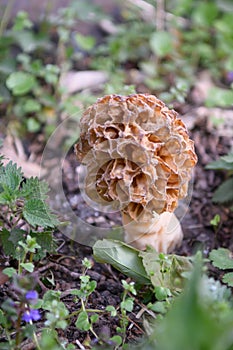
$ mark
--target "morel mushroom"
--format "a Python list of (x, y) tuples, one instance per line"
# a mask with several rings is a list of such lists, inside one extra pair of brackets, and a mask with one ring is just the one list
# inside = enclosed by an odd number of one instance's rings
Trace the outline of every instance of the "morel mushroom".
[(87, 196), (96, 202), (103, 204), (105, 203), (121, 211), (123, 223), (125, 230), (125, 241), (140, 249), (145, 249), (147, 245), (152, 245), (157, 251), (170, 252), (181, 242), (183, 235), (179, 222), (173, 213), (178, 204), (178, 200), (186, 196), (192, 169), (197, 161), (193, 141), (190, 140), (184, 123), (177, 118), (177, 114), (174, 110), (170, 110), (165, 104), (153, 95), (139, 94), (134, 94), (129, 96), (109, 95), (99, 99), (85, 111), (81, 119), (81, 132), (79, 141), (75, 147), (77, 158), (87, 166), (87, 174), (85, 188)]

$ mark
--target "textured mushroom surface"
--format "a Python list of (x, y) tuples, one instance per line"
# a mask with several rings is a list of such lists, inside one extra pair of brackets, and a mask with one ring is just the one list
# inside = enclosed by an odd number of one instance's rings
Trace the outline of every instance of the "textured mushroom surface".
[(94, 202), (111, 205), (115, 208), (121, 210), (124, 216), (128, 216), (130, 220), (145, 222), (152, 219), (154, 213), (173, 212), (178, 204), (178, 200), (186, 196), (192, 169), (197, 161), (193, 141), (189, 139), (186, 127), (174, 110), (170, 110), (164, 103), (153, 95), (135, 94), (129, 96), (109, 95), (99, 99), (85, 111), (81, 119), (80, 126), (81, 132), (79, 141), (75, 147), (78, 159), (87, 166), (87, 174), (85, 186), (86, 193)]

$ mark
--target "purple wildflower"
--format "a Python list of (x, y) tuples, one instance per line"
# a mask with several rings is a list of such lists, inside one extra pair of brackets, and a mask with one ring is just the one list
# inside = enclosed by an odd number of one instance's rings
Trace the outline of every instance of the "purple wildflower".
[(27, 298), (25, 299), (32, 300), (36, 300), (38, 299), (38, 295), (37, 291), (33, 290), (31, 290), (27, 292), (25, 296)]
[(233, 71), (229, 71), (228, 73), (227, 71), (227, 80), (229, 83), (233, 82)]
[(24, 313), (22, 317), (22, 320), (26, 322), (38, 321), (41, 317), (39, 311), (36, 309), (30, 309), (25, 312)]

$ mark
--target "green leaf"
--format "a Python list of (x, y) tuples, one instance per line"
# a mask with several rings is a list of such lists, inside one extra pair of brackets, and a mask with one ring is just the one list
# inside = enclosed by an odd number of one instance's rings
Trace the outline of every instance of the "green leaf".
[(129, 312), (132, 312), (134, 304), (134, 302), (133, 298), (126, 298), (126, 300), (121, 302), (121, 309), (123, 309)]
[(55, 251), (56, 245), (53, 239), (53, 235), (52, 231), (44, 231), (42, 232), (30, 232), (30, 236), (36, 238), (36, 241), (41, 248), (37, 250), (36, 254), (34, 256), (34, 260), (39, 260), (46, 256), (47, 253), (54, 253)]
[(14, 72), (9, 75), (9, 76), (6, 81), (6, 85), (8, 89), (12, 90), (13, 95), (17, 96), (19, 95), (23, 95), (29, 92), (35, 87), (37, 82), (35, 78), (32, 74), (24, 72)]
[(161, 285), (172, 290), (181, 290), (187, 277), (186, 278), (186, 274), (192, 270), (192, 265), (189, 258), (172, 254), (170, 255), (164, 255), (163, 253), (163, 257), (161, 260), (161, 254), (157, 253), (153, 248), (150, 248), (146, 251), (141, 251), (139, 255), (143, 258), (143, 264), (148, 275), (149, 276), (154, 287), (160, 286)]
[(26, 122), (27, 128), (27, 129), (29, 132), (33, 132), (33, 133), (37, 132), (41, 129), (41, 125), (36, 119), (31, 117), (32, 118), (28, 118)]
[(75, 33), (75, 39), (77, 43), (80, 47), (82, 49), (86, 51), (89, 51), (93, 49), (95, 45), (95, 38), (92, 36), (88, 36), (77, 33), (76, 35)]
[(108, 305), (105, 310), (109, 312), (110, 312), (111, 316), (114, 317), (117, 315), (117, 311), (114, 306), (110, 305)]
[(2, 245), (5, 255), (10, 256), (17, 259), (23, 256), (23, 251), (21, 250), (19, 251), (16, 249), (18, 245), (18, 242), (25, 239), (25, 236), (26, 232), (22, 230), (18, 229), (15, 229), (10, 232), (7, 229), (3, 228), (1, 232), (0, 230), (0, 241)]
[(85, 311), (81, 311), (75, 323), (76, 327), (80, 330), (84, 331), (88, 331), (91, 327), (91, 325), (89, 321), (87, 312)]
[(173, 50), (173, 43), (171, 34), (165, 31), (159, 31), (154, 33), (153, 33), (150, 39), (150, 45), (152, 50), (154, 54), (160, 57), (164, 57), (171, 53)]
[(227, 286), (233, 287), (233, 272), (231, 272), (224, 274), (223, 278), (222, 279), (222, 281), (225, 283), (229, 285)]
[(4, 327), (6, 327), (7, 323), (7, 319), (4, 314), (2, 310), (0, 308), (0, 325)]
[(29, 272), (33, 272), (34, 270), (34, 264), (32, 263), (22, 263), (19, 265), (25, 269), (25, 270)]
[(216, 161), (210, 162), (212, 163), (207, 164), (206, 169), (221, 170), (221, 169), (226, 170), (233, 170), (233, 154), (231, 153), (230, 153), (226, 155), (221, 157)]
[(18, 166), (11, 161), (9, 163), (8, 162), (4, 168), (4, 166), (0, 168), (0, 193), (1, 191), (1, 186), (3, 189), (7, 189), (6, 188), (13, 192), (14, 191), (18, 189), (23, 178), (23, 174), (20, 168), (16, 167)]
[(48, 184), (44, 181), (40, 181), (37, 177), (32, 177), (28, 179), (26, 179), (26, 181), (22, 183), (22, 186), (20, 194), (23, 198), (28, 199), (36, 198), (39, 199), (44, 200), (47, 198), (47, 194), (49, 190)]
[(227, 269), (233, 269), (233, 256), (231, 252), (227, 249), (223, 248), (220, 248), (216, 250), (215, 249), (210, 252), (209, 257), (212, 261), (214, 266), (224, 270)]
[(2, 272), (10, 278), (14, 276), (16, 274), (17, 274), (16, 268), (15, 270), (13, 267), (8, 267), (6, 268), (2, 271)]
[[(183, 349), (195, 350), (199, 349), (224, 350), (232, 348), (232, 330), (233, 322), (232, 309), (225, 303), (209, 300), (208, 297), (203, 298), (202, 291), (203, 288), (201, 278), (202, 273), (201, 266), (194, 270), (184, 292), (174, 303), (166, 316), (159, 325), (157, 324), (154, 332), (150, 338), (151, 349), (165, 350), (166, 349), (172, 350)], [(139, 349), (147, 349), (146, 343)]]
[(105, 240), (100, 240), (95, 243), (93, 247), (93, 252), (94, 258), (97, 262), (104, 263), (108, 263), (112, 265), (112, 266), (126, 275), (134, 279), (140, 283), (146, 284), (150, 283), (150, 279), (149, 279), (142, 263), (142, 259), (139, 256), (139, 251), (128, 245), (122, 242), (115, 240), (111, 240), (103, 239)]
[(116, 335), (112, 337), (109, 339), (117, 345), (120, 346), (122, 343), (122, 337), (118, 335)]
[(206, 106), (209, 107), (216, 107), (214, 106), (223, 107), (231, 107), (233, 104), (233, 90), (229, 90), (216, 87), (214, 87), (210, 89), (206, 100)]
[(25, 219), (31, 226), (54, 227), (59, 224), (58, 220), (57, 220), (55, 215), (53, 215), (48, 207), (45, 202), (39, 199), (30, 199), (25, 202), (25, 204), (23, 210), (23, 215)]
[(213, 202), (221, 203), (225, 203), (232, 202), (233, 200), (233, 177), (230, 178), (222, 183), (217, 189), (214, 193), (213, 198), (212, 197)]
[(228, 163), (232, 163), (232, 170), (233, 168), (233, 153), (229, 152), (231, 153), (229, 153), (226, 155), (221, 157), (221, 159)]
[(27, 99), (25, 104), (24, 105), (24, 111), (27, 113), (32, 113), (39, 112), (41, 109), (41, 104), (37, 101), (36, 100), (31, 98), (32, 99)]

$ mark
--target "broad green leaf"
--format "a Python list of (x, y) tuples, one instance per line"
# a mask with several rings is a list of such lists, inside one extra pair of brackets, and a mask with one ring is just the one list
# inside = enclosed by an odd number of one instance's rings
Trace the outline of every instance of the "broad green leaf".
[(92, 36), (88, 36), (77, 33), (75, 36), (75, 39), (77, 43), (83, 50), (88, 51), (92, 50), (95, 45), (95, 38)]
[(55, 215), (53, 215), (48, 207), (45, 203), (45, 202), (39, 199), (30, 199), (25, 202), (25, 204), (23, 210), (23, 215), (25, 219), (32, 226), (53, 227), (57, 225), (59, 223)]
[(35, 87), (37, 82), (35, 78), (32, 74), (24, 72), (14, 72), (9, 75), (9, 76), (6, 81), (6, 85), (8, 89), (12, 90), (13, 95), (17, 96), (19, 95), (23, 95), (29, 92)]
[(163, 259), (160, 258), (160, 254), (150, 247), (147, 251), (142, 251), (139, 255), (143, 260), (143, 264), (148, 275), (149, 276), (154, 287), (161, 286), (161, 285), (172, 290), (181, 290), (187, 277), (186, 278), (186, 274), (192, 270), (192, 265), (190, 261), (190, 258), (176, 255), (164, 255)]
[(233, 287), (233, 272), (231, 272), (224, 274), (223, 278), (222, 279), (222, 281), (225, 283), (229, 285), (227, 286)]
[(132, 298), (126, 298), (126, 300), (121, 302), (121, 309), (124, 309), (129, 312), (132, 312), (134, 304), (134, 299)]
[(24, 105), (24, 111), (27, 113), (32, 113), (39, 112), (41, 109), (41, 104), (37, 101), (36, 100), (31, 98), (32, 99), (27, 99), (25, 104)]
[(26, 122), (27, 128), (27, 130), (30, 132), (34, 132), (32, 133), (39, 131), (41, 129), (41, 125), (36, 119), (31, 117), (32, 118), (28, 118)]
[(212, 197), (213, 202), (221, 203), (225, 203), (232, 202), (233, 200), (233, 177), (230, 178), (222, 183), (217, 189), (214, 193), (213, 198)]
[(218, 9), (215, 3), (211, 1), (209, 2), (202, 2), (197, 5), (199, 6), (196, 6), (192, 14), (192, 18), (196, 25), (203, 26), (208, 26), (212, 25), (214, 21), (218, 14)]
[(215, 249), (210, 252), (209, 257), (211, 259), (214, 266), (224, 270), (227, 269), (233, 269), (233, 255), (228, 249), (222, 248), (218, 248), (220, 249)]
[(233, 154), (231, 153), (228, 154), (224, 156), (220, 157), (220, 159), (219, 159), (208, 164), (207, 163), (206, 169), (212, 169), (216, 170), (220, 169), (227, 170), (233, 170)]
[(139, 251), (136, 249), (120, 241), (115, 240), (111, 240), (103, 239), (105, 240), (100, 240), (95, 243), (93, 247), (93, 254), (96, 261), (102, 263), (108, 263), (112, 265), (112, 266), (126, 275), (134, 279), (140, 283), (147, 284), (151, 282), (148, 276), (142, 263), (142, 259), (139, 256)]
[(164, 57), (169, 54), (173, 51), (173, 43), (171, 34), (165, 31), (160, 31), (153, 33), (150, 39), (150, 44), (151, 48), (155, 55), (159, 56), (160, 57)]
[(216, 87), (214, 87), (210, 89), (206, 100), (206, 106), (209, 107), (216, 107), (214, 106), (223, 107), (232, 107), (233, 105), (233, 90), (227, 89), (229, 90)]
[(5, 268), (2, 272), (10, 278), (17, 274), (17, 270), (15, 268), (11, 267), (6, 267), (8, 268)]
[(221, 159), (228, 163), (232, 163), (232, 170), (233, 168), (233, 153), (229, 152), (231, 153), (229, 153), (226, 155), (221, 157)]
[(75, 323), (76, 327), (80, 330), (84, 331), (88, 331), (91, 327), (91, 325), (89, 321), (88, 315), (86, 311), (81, 311), (79, 315), (76, 322)]
[(29, 272), (33, 272), (34, 271), (34, 267), (33, 263), (22, 263), (19, 265), (25, 269), (25, 270)]

